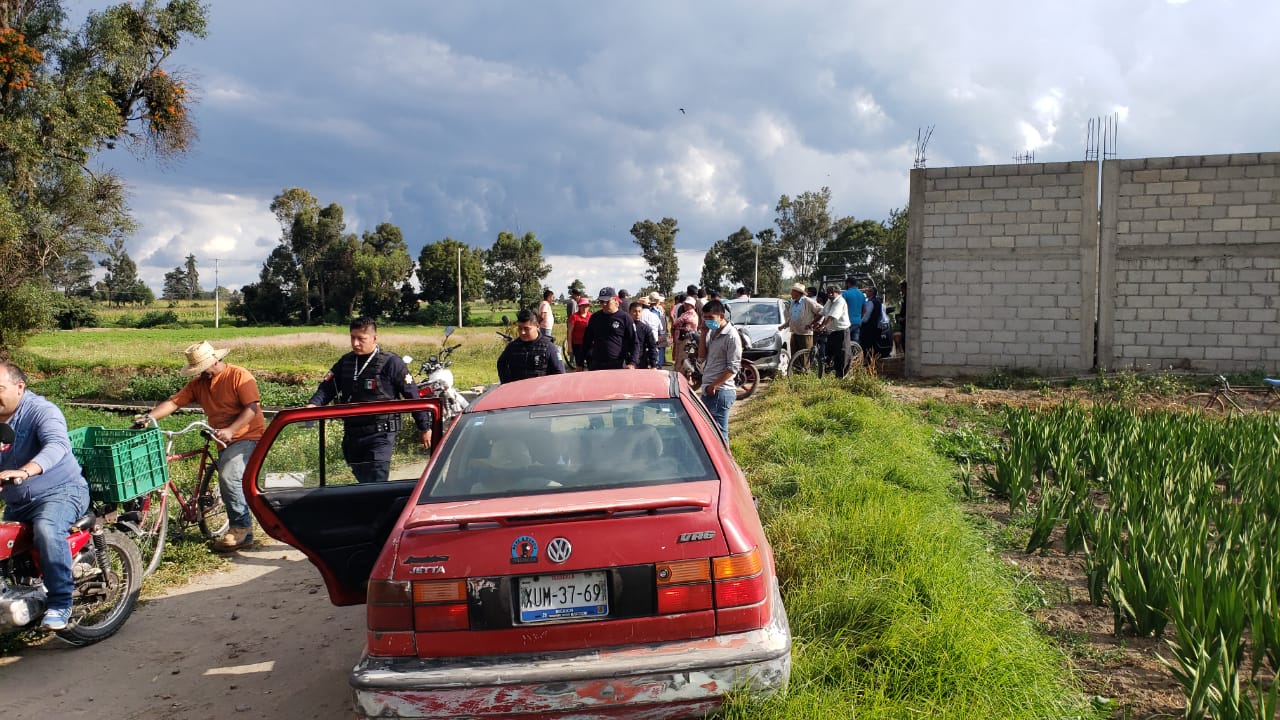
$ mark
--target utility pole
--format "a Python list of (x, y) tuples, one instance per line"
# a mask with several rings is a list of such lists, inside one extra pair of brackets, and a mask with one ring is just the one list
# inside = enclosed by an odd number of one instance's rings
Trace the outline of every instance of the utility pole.
[(462, 300), (462, 286), (461, 265), (462, 253), (463, 247), (457, 248), (457, 311), (458, 315), (457, 324), (460, 329), (463, 323)]
[(218, 275), (218, 258), (214, 258), (215, 268), (215, 329), (220, 328), (220, 295)]
[(757, 242), (755, 246), (755, 264), (753, 272), (753, 287), (752, 296), (758, 296), (758, 271), (760, 247), (761, 242)]

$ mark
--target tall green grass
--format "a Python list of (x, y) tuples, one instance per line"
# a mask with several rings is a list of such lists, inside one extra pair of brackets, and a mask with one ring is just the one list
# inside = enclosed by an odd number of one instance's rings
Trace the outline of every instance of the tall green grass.
[(729, 704), (724, 715), (733, 718), (1074, 718), (1094, 715), (1074, 688), (1064, 657), (1037, 633), (1018, 605), (1010, 578), (966, 522), (953, 489), (953, 467), (930, 450), (932, 430), (894, 404), (849, 393), (857, 379), (838, 384), (830, 380), (778, 383), (763, 397), (743, 407), (734, 429), (734, 452), (752, 482), (775, 554), (794, 637), (793, 674), (789, 692), (762, 702), (739, 698)]

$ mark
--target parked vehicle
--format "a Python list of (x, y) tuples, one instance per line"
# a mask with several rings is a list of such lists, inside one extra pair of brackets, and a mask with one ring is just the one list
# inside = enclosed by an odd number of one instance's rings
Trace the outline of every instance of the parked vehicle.
[(789, 350), (790, 330), (786, 329), (779, 330), (779, 326), (785, 322), (787, 317), (787, 301), (775, 298), (751, 298), (740, 300), (732, 300), (725, 303), (727, 318), (744, 333), (743, 357), (752, 361), (760, 372), (770, 372), (783, 377), (789, 372), (791, 361)]
[[(247, 467), (245, 489), (250, 507), (267, 533), (302, 550), (320, 570), (335, 605), (368, 604), (366, 649), (351, 675), (358, 718), (551, 717), (703, 717), (732, 692), (773, 693), (786, 686), (790, 670), (790, 634), (772, 556), (745, 478), (697, 396), (678, 373), (609, 370), (541, 377), (495, 387), (474, 401), (438, 443), (424, 468), (413, 456), (410, 441), (393, 458), (392, 477), (408, 477), (397, 468), (418, 472), (412, 481), (342, 485), (341, 469), (326, 465), (308, 421), (319, 427), (354, 414), (402, 413), (438, 407), (440, 398), (280, 411), (269, 427)], [(303, 487), (279, 487), (270, 479), (284, 470), (306, 479)]]
[[(448, 345), (448, 339), (457, 329), (453, 326), (446, 326), (441, 350), (438, 354), (429, 356), (420, 366), (418, 383), (420, 397), (437, 397), (444, 400), (443, 409), (446, 426), (468, 406), (468, 401), (454, 388), (454, 377), (450, 367), (452, 363), (449, 358), (454, 351), (459, 348), (461, 344)], [(408, 367), (413, 358), (407, 355), (402, 358)]]
[[(67, 628), (57, 631), (58, 636), (72, 645), (87, 645), (110, 637), (122, 627), (134, 608), (143, 578), (143, 565), (136, 545), (124, 534), (108, 528), (92, 507), (89, 512), (74, 523), (68, 531), (74, 583), (72, 613)], [(0, 521), (0, 634), (38, 627), (47, 608), (46, 597), (31, 527), (26, 523)], [(10, 426), (0, 423), (0, 444), (12, 442), (14, 434)]]

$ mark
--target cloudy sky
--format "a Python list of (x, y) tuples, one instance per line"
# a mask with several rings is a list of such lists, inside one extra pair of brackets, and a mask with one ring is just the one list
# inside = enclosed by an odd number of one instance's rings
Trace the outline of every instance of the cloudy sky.
[[(1082, 159), (1088, 117), (1118, 115), (1121, 157), (1275, 151), (1280, 69), (1272, 35), (1280, 23), (1280, 2), (1235, 0), (909, 1), (902, 0), (613, 2), (428, 2), (424, 0), (213, 0), (209, 37), (184, 46), (172, 60), (195, 82), (200, 140), (180, 162), (158, 167), (117, 151), (102, 159), (127, 179), (140, 231), (127, 243), (144, 279), (158, 290), (163, 274), (194, 252), (207, 287), (217, 257), (220, 283), (233, 288), (252, 281), (281, 232), (267, 205), (279, 190), (296, 185), (345, 208), (349, 231), (362, 232), (385, 220), (402, 227), (412, 253), (446, 236), (487, 248), (501, 230), (534, 231), (554, 268), (546, 283), (561, 292), (576, 277), (590, 286), (639, 287), (644, 268), (628, 230), (639, 219), (678, 218), (681, 284), (696, 282), (706, 247), (744, 225), (756, 231), (772, 225), (777, 198), (830, 186), (834, 213), (878, 220), (906, 204), (917, 129), (936, 125), (927, 153), (929, 167), (1005, 162), (1030, 149), (1038, 162)], [(73, 18), (108, 3), (67, 0)]]

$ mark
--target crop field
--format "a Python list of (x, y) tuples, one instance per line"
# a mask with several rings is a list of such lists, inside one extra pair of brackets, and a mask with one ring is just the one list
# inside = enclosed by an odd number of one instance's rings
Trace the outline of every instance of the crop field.
[(1180, 412), (1145, 412), (1112, 404), (1086, 409), (1069, 403), (1049, 410), (1008, 409), (1002, 417), (1007, 438), (997, 443), (976, 443), (978, 450), (958, 458), (976, 464), (977, 471), (964, 477), (1007, 503), (1011, 514), (1025, 520), (1027, 554), (1054, 550), (1080, 559), (1090, 603), (1110, 608), (1115, 635), (1162, 638), (1166, 647), (1159, 655), (1185, 695), (1186, 718), (1272, 719), (1277, 711), (1276, 673), (1280, 659), (1280, 415), (1257, 413), (1227, 416)]

